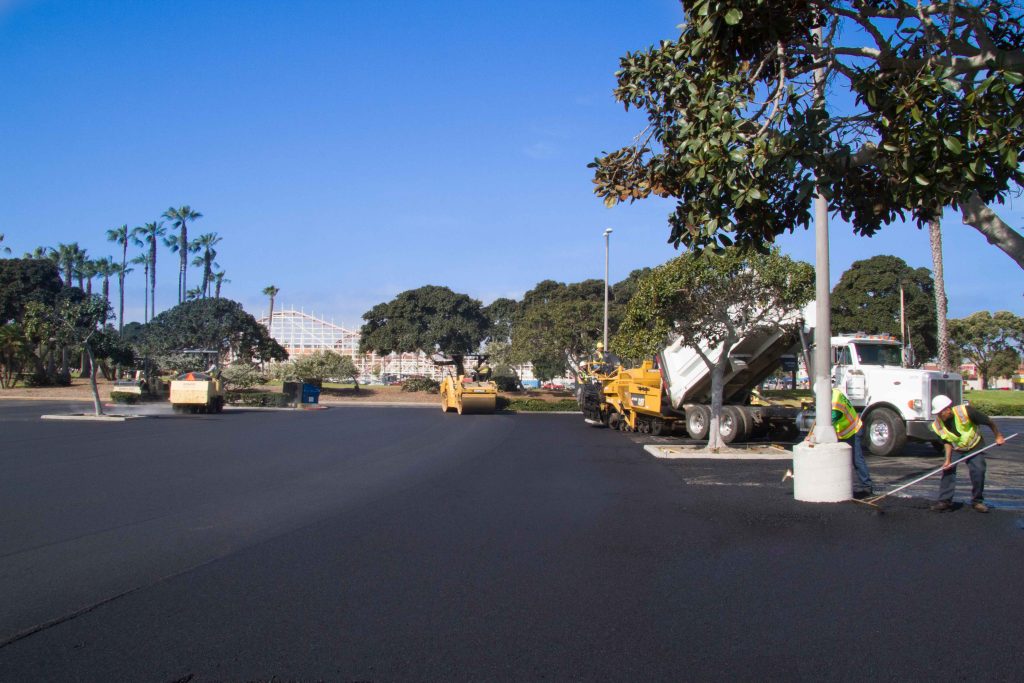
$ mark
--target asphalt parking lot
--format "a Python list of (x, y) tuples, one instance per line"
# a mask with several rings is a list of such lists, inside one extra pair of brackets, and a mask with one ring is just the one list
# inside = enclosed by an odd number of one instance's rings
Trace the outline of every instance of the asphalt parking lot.
[[(856, 504), (807, 505), (792, 500), (792, 485), (780, 477), (785, 461), (665, 461), (649, 456), (633, 436), (590, 428), (574, 415), (445, 415), (435, 408), (338, 408), (306, 412), (238, 411), (196, 416), (161, 415), (115, 424), (42, 422), (37, 416), (63, 407), (0, 401), (3, 477), (0, 481), (0, 681), (129, 680), (135, 681), (601, 679), (683, 680), (1018, 679), (1023, 662), (1019, 621), (1024, 605), (1019, 576), (1024, 534), (1016, 508), (931, 514), (925, 498), (900, 498), (879, 514)], [(873, 466), (882, 483), (917, 472), (921, 453)], [(1007, 463), (1021, 454), (1006, 447)]]
[[(1007, 442), (1004, 446), (992, 448), (985, 454), (987, 466), (985, 496), (991, 506), (1009, 511), (1024, 511), (1024, 418), (994, 418), (1004, 436), (1021, 433), (1018, 437)], [(866, 451), (866, 459), (877, 493), (883, 493), (920, 477), (942, 465), (943, 458), (928, 444), (910, 442), (899, 455), (885, 457), (875, 456)], [(757, 485), (741, 466), (724, 466), (711, 460), (679, 466), (687, 472), (686, 480), (688, 484), (714, 486), (726, 483), (734, 485)], [(913, 485), (894, 495), (885, 505), (919, 505), (936, 497), (938, 489), (938, 475)], [(657, 437), (639, 434), (621, 435), (640, 446), (653, 445), (673, 445), (696, 446), (696, 442), (678, 435)], [(968, 473), (965, 464), (958, 467), (956, 498), (961, 501), (970, 499), (971, 491)], [(781, 477), (790, 466), (789, 461), (779, 461), (777, 468)], [(982, 431), (987, 443), (991, 443), (991, 433), (984, 427)], [(791, 450), (791, 444), (782, 446)]]

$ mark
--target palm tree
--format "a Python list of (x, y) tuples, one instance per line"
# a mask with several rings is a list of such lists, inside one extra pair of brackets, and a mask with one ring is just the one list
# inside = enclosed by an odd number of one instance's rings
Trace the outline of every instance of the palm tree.
[[(149, 318), (149, 252), (143, 252), (131, 260), (131, 263), (144, 266), (144, 323), (148, 322)], [(141, 241), (136, 240), (133, 236), (133, 242), (135, 242), (140, 246), (142, 245)]]
[(57, 265), (63, 275), (64, 284), (68, 287), (72, 286), (72, 279), (77, 265), (84, 257), (84, 252), (80, 247), (76, 241), (75, 243), (67, 244), (60, 243), (56, 248), (51, 248), (48, 255)]
[(110, 277), (116, 273), (115, 269), (116, 265), (113, 261), (112, 257), (102, 257), (92, 262), (96, 276), (102, 278), (102, 297), (109, 307), (109, 283)]
[(225, 278), (226, 273), (224, 271), (220, 271), (213, 274), (213, 279), (215, 283), (215, 298), (220, 298), (222, 283), (230, 283), (230, 280)]
[(111, 263), (111, 275), (116, 275), (118, 280), (119, 288), (119, 334), (123, 332), (124, 298), (124, 286), (125, 278), (134, 270), (129, 266), (115, 263)]
[(223, 240), (215, 233), (207, 233), (200, 236), (193, 241), (190, 247), (194, 252), (202, 251), (202, 256), (197, 258), (197, 262), (193, 264), (202, 266), (203, 270), (202, 289), (204, 298), (209, 295), (209, 289), (212, 279), (212, 271), (213, 261), (216, 256), (216, 251), (214, 247)]
[(934, 292), (936, 309), (938, 357), (939, 369), (946, 373), (950, 372), (949, 340), (947, 320), (947, 301), (944, 282), (943, 262), (940, 219), (941, 213), (937, 213), (929, 223), (929, 234), (933, 265), (934, 285)]
[(119, 310), (119, 335), (123, 330), (124, 302), (124, 279), (126, 275), (131, 269), (127, 269), (127, 253), (130, 237), (128, 226), (125, 224), (117, 228), (106, 230), (106, 236), (108, 241), (113, 242), (122, 246), (122, 259), (119, 268), (114, 269), (114, 273), (118, 274), (118, 280), (120, 297)]
[(201, 288), (197, 286), (197, 287), (191, 289), (186, 292), (186, 301), (196, 300), (202, 298), (202, 292)]
[(49, 259), (53, 260), (52, 250), (47, 247), (42, 246), (38, 246), (31, 252), (26, 252), (22, 258), (27, 259)]
[(141, 246), (148, 245), (149, 259), (149, 282), (150, 310), (155, 318), (155, 288), (157, 253), (157, 247), (166, 232), (163, 221), (147, 223), (140, 228), (136, 228), (133, 232), (135, 242)]
[(275, 285), (270, 285), (262, 290), (263, 294), (268, 296), (270, 300), (268, 322), (268, 336), (272, 336), (272, 326), (275, 298), (280, 290)]
[(88, 294), (92, 295), (92, 281), (99, 274), (96, 260), (85, 257), (80, 262), (76, 270), (76, 274), (79, 280), (79, 287)]
[(161, 216), (173, 222), (173, 227), (179, 230), (178, 241), (180, 257), (178, 304), (184, 300), (187, 289), (186, 281), (187, 263), (187, 255), (186, 250), (189, 243), (187, 231), (187, 223), (201, 218), (202, 214), (193, 210), (188, 204), (177, 208), (171, 207)]
[[(4, 246), (2, 250), (4, 254), (5, 253), (10, 254), (12, 250), (8, 247)], [(2, 233), (0, 233), (0, 242), (3, 242), (6, 236)]]

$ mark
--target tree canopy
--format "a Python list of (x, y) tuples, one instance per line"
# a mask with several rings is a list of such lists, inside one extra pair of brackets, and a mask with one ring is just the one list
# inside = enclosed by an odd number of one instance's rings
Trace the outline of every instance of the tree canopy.
[[(814, 270), (810, 265), (781, 255), (776, 248), (764, 253), (732, 247), (717, 253), (710, 251), (686, 253), (654, 270), (641, 280), (612, 345), (616, 352), (629, 358), (639, 359), (655, 355), (671, 341), (695, 349), (711, 372), (711, 422), (709, 448), (717, 448), (721, 445), (718, 424), (721, 411), (725, 369), (729, 362), (729, 352), (742, 338), (758, 332), (780, 330), (814, 297)], [(723, 348), (720, 358), (705, 352), (719, 345)]]
[(950, 336), (965, 358), (976, 365), (982, 387), (986, 389), (989, 378), (993, 376), (1006, 376), (1015, 372), (1021, 347), (1024, 342), (1024, 319), (1004, 310), (993, 314), (987, 311), (980, 311), (961, 319), (949, 320)]
[[(808, 226), (817, 185), (857, 234), (870, 236), (892, 221), (909, 216), (921, 225), (950, 207), (1024, 269), (1024, 238), (991, 209), (1023, 185), (1017, 157), (1024, 141), (1024, 37), (1021, 7), (1013, 0), (970, 2), (882, 0), (779, 2), (772, 0), (683, 0), (685, 19), (679, 38), (622, 57), (615, 97), (627, 107), (646, 111), (648, 126), (633, 143), (594, 160), (596, 192), (609, 206), (654, 195), (678, 199), (669, 221), (669, 242), (695, 248), (771, 244), (778, 235)], [(829, 91), (852, 93), (841, 114), (820, 105), (812, 79), (816, 68), (824, 69)]]
[(934, 284), (929, 270), (925, 268), (912, 268), (896, 256), (880, 255), (865, 260), (855, 261), (847, 271), (843, 273), (831, 296), (833, 330), (844, 332), (864, 332), (872, 334), (888, 334), (901, 338), (900, 285), (904, 290), (904, 307), (910, 342), (917, 358), (922, 360), (934, 357), (937, 352), (936, 313), (934, 303)]
[(64, 287), (56, 264), (48, 259), (1, 259), (0, 264), (0, 323), (22, 319), (26, 304), (32, 300), (47, 306), (53, 305)]
[(184, 302), (158, 315), (144, 326), (139, 343), (148, 353), (164, 354), (187, 349), (204, 349), (217, 350), (222, 356), (229, 352), (237, 358), (244, 360), (285, 360), (288, 353), (273, 339), (268, 335), (266, 328), (259, 324), (253, 316), (245, 311), (239, 303), (227, 299), (207, 298)]
[(378, 304), (361, 317), (366, 321), (361, 327), (360, 352), (372, 351), (383, 354), (420, 351), (454, 356), (477, 351), (486, 337), (490, 323), (482, 308), (481, 302), (445, 287), (429, 285), (402, 292), (389, 302)]

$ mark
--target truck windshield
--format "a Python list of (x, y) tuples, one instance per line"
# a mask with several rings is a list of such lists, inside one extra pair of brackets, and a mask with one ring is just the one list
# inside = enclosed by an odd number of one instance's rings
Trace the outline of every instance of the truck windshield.
[(901, 366), (901, 353), (899, 345), (881, 344), (856, 343), (856, 352), (860, 365), (876, 365), (897, 366)]

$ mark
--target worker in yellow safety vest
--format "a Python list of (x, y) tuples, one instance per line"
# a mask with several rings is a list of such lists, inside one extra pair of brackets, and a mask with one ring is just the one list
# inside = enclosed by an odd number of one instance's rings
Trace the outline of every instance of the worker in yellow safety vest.
[[(936, 395), (932, 402), (932, 413), (936, 417), (930, 428), (943, 441), (945, 457), (938, 501), (931, 506), (932, 510), (941, 512), (953, 509), (956, 478), (956, 467), (951, 465), (953, 452), (967, 454), (985, 445), (979, 427), (983, 425), (989, 427), (993, 434), (997, 445), (1005, 444), (1005, 439), (991, 418), (980, 411), (966, 404), (954, 406), (951, 399), (944, 395)], [(983, 453), (966, 460), (972, 487), (972, 509), (984, 513), (989, 511), (989, 506), (984, 503), (984, 486), (986, 467)]]
[[(857, 476), (857, 484), (854, 489), (853, 494), (854, 498), (865, 498), (871, 495), (873, 491), (873, 483), (864, 456), (861, 436), (863, 429), (863, 423), (854, 406), (842, 391), (833, 387), (831, 399), (831, 421), (839, 440), (849, 442), (852, 449), (852, 459), (854, 470)], [(805, 441), (814, 443), (814, 429), (813, 424)]]

